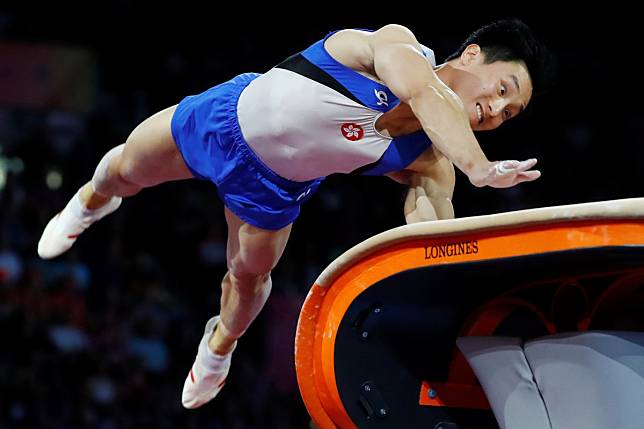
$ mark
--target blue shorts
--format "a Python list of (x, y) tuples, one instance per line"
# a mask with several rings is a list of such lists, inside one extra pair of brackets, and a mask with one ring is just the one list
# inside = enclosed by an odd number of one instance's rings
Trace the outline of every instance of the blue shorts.
[(243, 89), (260, 75), (252, 72), (238, 76), (229, 81), (216, 86), (200, 94), (184, 98), (177, 107), (171, 122), (172, 135), (187, 166), (196, 178), (213, 181), (217, 186), (218, 193), (225, 205), (242, 220), (254, 226), (269, 230), (277, 230), (293, 222), (299, 215), (300, 205), (316, 191), (323, 178), (305, 182), (296, 182), (288, 180), (276, 174), (261, 161), (248, 145), (241, 132), (237, 116), (237, 103)]

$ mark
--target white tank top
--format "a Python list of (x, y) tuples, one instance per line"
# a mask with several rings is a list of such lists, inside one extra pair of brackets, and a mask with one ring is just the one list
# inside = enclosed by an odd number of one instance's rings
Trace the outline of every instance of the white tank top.
[(243, 91), (238, 102), (237, 111), (241, 131), (247, 143), (263, 162), (280, 176), (293, 181), (308, 181), (335, 173), (348, 173), (367, 168), (378, 170), (375, 174), (381, 174), (386, 170), (400, 170), (413, 161), (431, 143), (423, 132), (395, 138), (391, 138), (381, 134), (375, 129), (375, 122), (382, 115), (400, 102), (387, 87), (360, 74), (334, 60), (326, 51), (322, 40), (301, 53), (292, 57), (251, 82)]

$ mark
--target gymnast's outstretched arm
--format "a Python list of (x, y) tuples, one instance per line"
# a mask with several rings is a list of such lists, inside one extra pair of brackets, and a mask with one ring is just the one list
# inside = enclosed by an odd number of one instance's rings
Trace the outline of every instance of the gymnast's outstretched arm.
[(408, 104), (424, 130), (438, 148), (453, 164), (467, 175), (471, 183), (476, 186), (509, 187), (525, 181), (533, 180), (539, 177), (538, 171), (527, 171), (536, 164), (536, 159), (521, 162), (513, 161), (489, 162), (475, 137), (462, 102), (458, 95), (439, 79), (428, 60), (423, 56), (421, 46), (411, 31), (401, 25), (387, 25), (372, 33), (368, 33), (354, 30), (346, 30), (342, 40), (330, 41), (335, 54), (345, 64), (355, 69), (374, 74), (404, 103)]

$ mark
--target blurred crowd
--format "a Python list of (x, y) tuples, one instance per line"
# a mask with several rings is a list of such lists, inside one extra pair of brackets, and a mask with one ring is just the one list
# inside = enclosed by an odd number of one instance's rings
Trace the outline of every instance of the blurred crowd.
[[(35, 246), (46, 223), (90, 177), (104, 152), (123, 142), (135, 125), (151, 114), (242, 71), (262, 71), (338, 27), (333, 23), (320, 23), (305, 32), (300, 24), (301, 40), (285, 31), (264, 39), (264, 27), (211, 42), (200, 38), (203, 51), (189, 50), (172, 36), (193, 28), (185, 23), (153, 43), (159, 32), (150, 21), (140, 30), (138, 19), (145, 15), (134, 2), (120, 1), (106, 11), (106, 22), (76, 21), (65, 15), (58, 23), (40, 15), (27, 17), (17, 12), (0, 12), (0, 41), (79, 46), (95, 59), (93, 94), (84, 109), (73, 109), (0, 103), (0, 367), (0, 428), (82, 428), (121, 429), (132, 428), (291, 429), (307, 427), (309, 419), (298, 393), (293, 364), (294, 334), (300, 307), (315, 278), (325, 266), (346, 249), (375, 234), (403, 223), (403, 187), (385, 178), (331, 177), (304, 207), (286, 251), (273, 275), (274, 290), (267, 306), (237, 348), (227, 385), (216, 401), (194, 412), (181, 408), (180, 395), (206, 321), (219, 312), (219, 282), (225, 273), (226, 231), (222, 205), (213, 185), (195, 180), (165, 184), (128, 199), (118, 211), (92, 227), (67, 254), (50, 262), (38, 259)], [(553, 46), (560, 59), (561, 79), (553, 94), (535, 102), (533, 112), (502, 130), (480, 137), (491, 159), (539, 157), (544, 177), (537, 182), (508, 190), (475, 189), (459, 174), (454, 202), (457, 217), (549, 205), (638, 196), (644, 173), (637, 167), (644, 151), (639, 126), (642, 107), (608, 109), (583, 97), (596, 79), (600, 61), (563, 43)], [(444, 59), (473, 26), (427, 42)], [(0, 75), (7, 65), (0, 56)], [(138, 28), (140, 37), (127, 36)], [(160, 19), (171, 20), (168, 10)], [(202, 27), (199, 37), (210, 34)], [(372, 19), (373, 25), (389, 23)]]

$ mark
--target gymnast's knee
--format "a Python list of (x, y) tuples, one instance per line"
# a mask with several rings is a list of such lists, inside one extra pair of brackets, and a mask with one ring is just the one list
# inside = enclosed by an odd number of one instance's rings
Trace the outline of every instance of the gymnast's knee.
[(230, 268), (226, 275), (231, 285), (238, 293), (242, 298), (245, 297), (251, 298), (259, 294), (265, 293), (267, 289), (270, 290), (272, 284), (270, 271), (261, 274), (233, 268)]
[(97, 167), (91, 182), (94, 190), (99, 193), (105, 195), (130, 196), (135, 194), (145, 187), (150, 186), (146, 181), (145, 177), (138, 170), (135, 162), (123, 156), (124, 143), (112, 149), (102, 158)]

